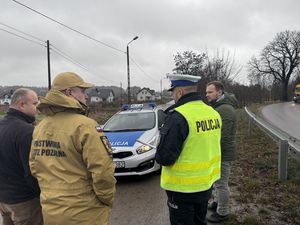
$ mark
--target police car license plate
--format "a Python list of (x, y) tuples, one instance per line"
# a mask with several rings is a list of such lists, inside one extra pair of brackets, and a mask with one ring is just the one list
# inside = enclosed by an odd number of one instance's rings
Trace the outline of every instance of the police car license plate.
[(115, 165), (115, 168), (125, 168), (125, 161), (114, 161)]

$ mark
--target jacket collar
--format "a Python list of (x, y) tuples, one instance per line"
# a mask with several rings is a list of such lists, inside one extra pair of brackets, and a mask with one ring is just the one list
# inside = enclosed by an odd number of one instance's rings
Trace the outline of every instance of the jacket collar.
[(165, 112), (168, 112), (174, 109), (175, 108), (185, 104), (192, 101), (202, 100), (200, 94), (197, 92), (191, 92), (193, 93), (189, 93), (181, 97), (178, 101), (178, 102), (166, 109)]
[(224, 94), (217, 99), (209, 103), (209, 105), (210, 105), (214, 108), (221, 106), (219, 105), (227, 104), (232, 105), (235, 109), (238, 105), (238, 102), (235, 96), (233, 95), (235, 94), (225, 92)]
[(225, 96), (224, 95), (223, 93), (222, 95), (218, 97), (219, 98), (212, 100), (213, 101), (209, 102), (209, 105), (214, 106), (219, 102), (223, 100)]
[(33, 123), (35, 121), (35, 117), (33, 117), (22, 112), (18, 110), (13, 108), (9, 108), (8, 112), (7, 113), (7, 117), (15, 117), (28, 123)]
[(72, 111), (76, 113), (82, 114), (86, 114), (88, 111), (88, 107), (84, 104), (71, 97), (66, 96), (66, 95), (59, 91), (55, 90), (51, 90), (47, 93), (46, 97), (40, 97), (40, 103), (37, 107), (42, 113), (48, 116), (53, 115), (60, 112), (68, 111)]

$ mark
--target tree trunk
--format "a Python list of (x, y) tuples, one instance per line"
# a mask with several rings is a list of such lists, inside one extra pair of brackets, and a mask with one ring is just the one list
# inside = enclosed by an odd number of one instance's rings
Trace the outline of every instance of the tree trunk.
[(288, 89), (288, 82), (287, 81), (283, 81), (282, 84), (282, 99), (280, 100), (284, 101), (288, 101), (288, 97), (287, 93)]

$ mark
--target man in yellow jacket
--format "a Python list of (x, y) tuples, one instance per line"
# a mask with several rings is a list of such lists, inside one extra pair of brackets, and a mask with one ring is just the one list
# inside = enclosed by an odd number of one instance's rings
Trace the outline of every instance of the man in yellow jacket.
[(211, 191), (213, 183), (220, 178), (221, 153), (220, 146), (221, 132), (222, 122), (219, 114), (211, 107), (205, 104), (201, 99), (196, 87), (199, 77), (189, 75), (175, 74), (168, 75), (171, 81), (171, 85), (172, 96), (175, 101), (175, 104), (166, 109), (167, 116), (165, 122), (160, 131), (161, 136), (156, 155), (156, 161), (162, 165), (161, 182), (161, 187), (167, 191), (169, 212), (171, 225), (206, 225), (206, 216), (208, 201), (211, 195)]
[(41, 97), (39, 105), (37, 107), (46, 117), (38, 124), (34, 130), (30, 156), (30, 166), (32, 173), (37, 179), (39, 183), (41, 191), (40, 197), (45, 225), (90, 225), (94, 224), (107, 225), (112, 207), (115, 191), (114, 165), (111, 156), (111, 150), (106, 138), (99, 128), (97, 122), (91, 119), (86, 116), (87, 110), (86, 102), (87, 98), (85, 90), (94, 85), (84, 82), (82, 78), (76, 74), (71, 72), (66, 72), (57, 75), (53, 81), (52, 87), (45, 97)]

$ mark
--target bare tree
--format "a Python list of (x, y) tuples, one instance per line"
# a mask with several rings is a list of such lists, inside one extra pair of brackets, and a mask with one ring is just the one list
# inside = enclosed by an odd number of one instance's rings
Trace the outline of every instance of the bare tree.
[[(235, 54), (232, 55), (229, 51), (222, 50), (221, 54), (218, 49), (216, 53), (213, 57), (207, 57), (206, 64), (204, 71), (205, 76), (207, 80), (211, 81), (213, 80), (217, 80), (221, 81), (226, 84), (230, 84), (237, 77), (240, 72), (242, 68), (241, 66), (236, 64), (235, 59)], [(208, 53), (205, 54), (208, 55)]]
[(288, 97), (288, 87), (289, 81), (296, 71), (296, 69), (300, 63), (300, 31), (285, 31), (277, 34), (276, 35), (273, 41), (270, 42), (262, 51), (259, 58), (253, 57), (249, 62), (249, 70), (252, 77), (255, 76), (260, 79), (263, 77), (272, 79), (281, 83), (281, 100), (287, 101)]
[(184, 74), (188, 74), (197, 76), (201, 76), (203, 73), (204, 61), (207, 56), (203, 52), (202, 54), (198, 54), (192, 51), (184, 51), (183, 53), (179, 53), (179, 52), (174, 56), (175, 66), (175, 68), (173, 70), (174, 72)]
[(208, 52), (200, 54), (198, 54), (192, 51), (186, 51), (182, 53), (178, 53), (174, 56), (175, 66), (173, 70), (175, 72), (184, 74), (188, 74), (197, 76), (201, 76), (201, 79), (198, 84), (198, 89), (203, 96), (205, 96), (205, 89), (207, 83), (213, 80), (218, 80), (223, 82), (227, 87), (231, 84), (234, 78), (238, 75), (241, 70), (241, 67), (236, 65), (234, 58), (234, 54), (233, 57), (228, 51), (227, 53), (223, 50), (221, 55), (217, 49), (217, 53), (214, 56), (210, 58)]

